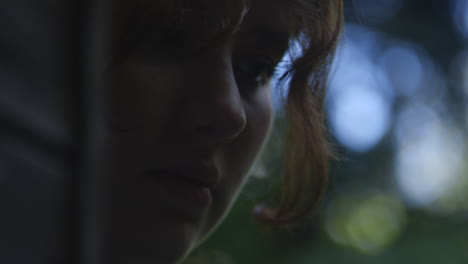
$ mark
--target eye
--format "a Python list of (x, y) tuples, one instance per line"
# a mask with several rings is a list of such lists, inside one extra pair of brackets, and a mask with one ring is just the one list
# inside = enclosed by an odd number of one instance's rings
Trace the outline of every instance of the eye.
[(275, 63), (267, 60), (253, 60), (239, 60), (233, 62), (233, 67), (235, 78), (241, 92), (249, 92), (251, 93), (255, 91), (260, 87), (266, 84), (269, 79), (274, 75)]

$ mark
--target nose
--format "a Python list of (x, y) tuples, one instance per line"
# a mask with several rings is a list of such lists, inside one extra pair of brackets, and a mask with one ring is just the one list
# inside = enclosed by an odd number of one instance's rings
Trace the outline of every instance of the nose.
[(244, 102), (239, 92), (234, 76), (230, 56), (226, 51), (218, 50), (199, 59), (193, 61), (187, 71), (185, 80), (182, 82), (186, 96), (182, 107), (183, 111), (180, 120), (180, 124), (183, 130), (200, 139), (204, 142), (208, 141), (216, 144), (229, 142), (233, 140), (242, 132), (245, 127), (247, 122)]

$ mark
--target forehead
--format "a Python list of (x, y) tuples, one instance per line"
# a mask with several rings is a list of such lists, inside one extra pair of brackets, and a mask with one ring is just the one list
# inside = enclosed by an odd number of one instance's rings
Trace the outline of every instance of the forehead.
[(285, 2), (287, 1), (277, 0), (252, 0), (249, 9), (249, 11), (242, 22), (241, 27), (241, 31), (250, 31), (262, 33), (273, 34), (280, 35), (284, 37), (289, 37), (291, 33), (292, 24), (289, 6)]
[(160, 19), (160, 23), (170, 26), (179, 27), (198, 28), (213, 29), (213, 27), (219, 27), (214, 30), (226, 30), (233, 29), (240, 24), (245, 15), (253, 19), (258, 17), (258, 20), (267, 19), (274, 19), (262, 22), (275, 23), (279, 19), (283, 20), (286, 19), (287, 7), (285, 0), (189, 0), (159, 0), (154, 1), (142, 0), (136, 0), (143, 3), (142, 7), (146, 10), (150, 11), (150, 16), (156, 14)]
[(155, 32), (166, 30), (192, 32), (199, 34), (206, 32), (224, 32), (235, 31), (247, 21), (249, 25), (261, 25), (278, 28), (284, 31), (289, 27), (289, 23), (286, 0), (119, 0), (114, 3), (113, 9), (114, 23), (121, 27), (129, 29), (131, 31), (138, 31), (146, 33)]
[(254, 34), (261, 33), (274, 37), (281, 35), (280, 39), (289, 38), (291, 25), (290, 16), (288, 11), (289, 3), (293, 0), (118, 0), (113, 9), (114, 23), (113, 36), (116, 53), (129, 49), (140, 43), (166, 43), (171, 46), (175, 43), (180, 46), (172, 48), (182, 49), (197, 49), (207, 44), (221, 35), (250, 32)]

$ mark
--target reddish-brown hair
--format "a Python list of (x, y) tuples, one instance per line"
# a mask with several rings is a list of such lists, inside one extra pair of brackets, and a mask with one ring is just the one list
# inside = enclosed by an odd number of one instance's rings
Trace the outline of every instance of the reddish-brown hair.
[(294, 37), (290, 40), (300, 44), (301, 50), (282, 79), (290, 79), (289, 87), (285, 105), (288, 128), (286, 136), (285, 162), (280, 203), (276, 209), (262, 208), (256, 211), (257, 219), (268, 224), (281, 225), (288, 225), (303, 219), (316, 207), (326, 188), (328, 169), (328, 163), (331, 153), (328, 143), (324, 117), (324, 104), (327, 81), (333, 56), (343, 28), (343, 4), (341, 0), (291, 0), (291, 14), (295, 19), (293, 26)]

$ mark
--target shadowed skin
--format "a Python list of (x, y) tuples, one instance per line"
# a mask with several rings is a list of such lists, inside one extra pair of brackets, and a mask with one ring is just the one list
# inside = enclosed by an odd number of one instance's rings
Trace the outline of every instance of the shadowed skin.
[[(177, 263), (212, 232), (229, 210), (243, 184), (269, 133), (273, 117), (269, 81), (274, 69), (287, 47), (289, 34), (283, 7), (277, 1), (253, 0), (251, 8), (242, 21), (222, 30), (199, 32), (201, 28), (194, 26), (165, 29), (166, 38), (144, 38), (110, 69), (110, 124), (111, 128), (107, 183), (109, 192), (105, 195), (109, 204), (104, 221), (108, 234), (111, 263), (155, 263), (168, 264)], [(219, 173), (216, 185), (211, 189), (212, 203), (207, 208), (194, 209), (173, 194), (168, 192), (148, 172), (159, 168), (184, 166), (195, 160), (208, 161), (215, 165)], [(204, 37), (197, 39), (198, 34)]]

